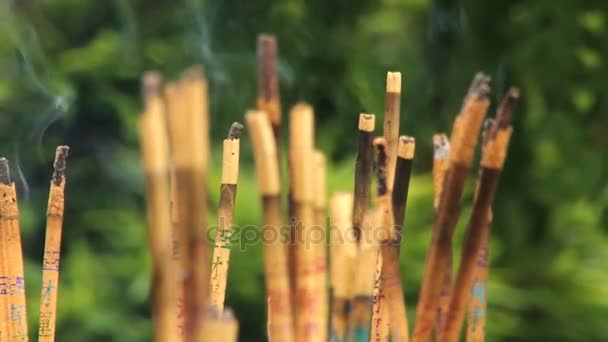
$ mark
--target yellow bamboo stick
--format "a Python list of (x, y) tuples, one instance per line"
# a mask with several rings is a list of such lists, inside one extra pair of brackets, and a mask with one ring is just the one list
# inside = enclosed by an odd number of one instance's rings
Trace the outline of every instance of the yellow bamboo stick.
[(57, 302), (59, 286), (59, 273), (62, 229), (64, 213), (64, 206), (65, 200), (64, 196), (66, 181), (65, 174), (66, 164), (69, 148), (66, 146), (59, 146), (56, 151), (54, 166), (54, 171), (50, 187), (47, 215), (47, 221), (44, 254), (42, 280), (42, 288), (40, 308), (40, 315), (38, 335), (38, 341), (50, 342), (55, 341), (57, 309)]

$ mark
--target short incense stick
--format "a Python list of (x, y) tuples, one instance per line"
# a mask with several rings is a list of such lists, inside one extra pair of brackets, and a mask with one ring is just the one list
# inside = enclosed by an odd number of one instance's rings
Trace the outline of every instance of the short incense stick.
[(395, 175), (393, 189), (391, 196), (392, 207), (394, 219), (395, 231), (398, 237), (402, 237), (404, 232), (402, 232), (404, 221), (412, 169), (413, 155), (409, 153), (415, 149), (415, 140), (413, 137), (402, 135), (399, 139), (399, 143), (397, 151), (397, 158), (395, 168)]
[(455, 119), (451, 136), (450, 164), (435, 223), (437, 231), (437, 236), (433, 236), (426, 263), (417, 310), (416, 323), (413, 338), (413, 342), (425, 342), (430, 340), (432, 330), (435, 321), (440, 292), (452, 252), (452, 237), (460, 212), (460, 203), (466, 179), (471, 167), (474, 151), (482, 121), (489, 105), (489, 79), (481, 73), (475, 77), (470, 90), (465, 99), (461, 112)]
[(483, 149), (481, 163), (481, 173), (470, 220), (464, 238), (461, 261), (450, 302), (445, 332), (441, 337), (440, 341), (447, 342), (458, 341), (467, 303), (469, 299), (471, 286), (475, 271), (477, 256), (481, 247), (483, 231), (489, 228), (488, 221), (491, 208), (496, 192), (500, 176), (505, 160), (512, 129), (510, 125), (512, 110), (519, 96), (518, 91), (512, 87), (499, 107), (496, 119), (486, 135), (487, 140)]
[(290, 113), (290, 147), (292, 160), (293, 180), (293, 198), (295, 206), (296, 228), (296, 291), (295, 295), (296, 325), (296, 341), (321, 341), (328, 332), (324, 330), (323, 306), (321, 293), (325, 269), (318, 267), (322, 262), (319, 258), (312, 240), (315, 222), (314, 215), (314, 190), (312, 185), (313, 177), (314, 116), (312, 106), (302, 103), (294, 105)]
[[(175, 175), (173, 201), (174, 227), (179, 257), (183, 270), (181, 277), (184, 290), (183, 298), (180, 303), (178, 296), (178, 310), (184, 313), (184, 333), (186, 342), (201, 338), (204, 316), (206, 312), (208, 298), (210, 265), (208, 253), (207, 230), (207, 211), (206, 186), (208, 147), (208, 127), (205, 122), (208, 118), (206, 92), (206, 83), (200, 69), (195, 69), (178, 85), (168, 84), (165, 91), (169, 111), (168, 120), (171, 154)], [(198, 104), (189, 108), (185, 105), (193, 102)], [(202, 99), (195, 99), (197, 93)]]
[(324, 272), (319, 276), (317, 285), (320, 290), (317, 295), (321, 304), (321, 315), (322, 325), (320, 331), (321, 335), (320, 337), (322, 341), (328, 340), (329, 326), (328, 320), (329, 316), (329, 300), (327, 270), (327, 240), (326, 215), (327, 209), (326, 186), (326, 164), (325, 155), (319, 150), (313, 151), (313, 178), (314, 196), (313, 200), (314, 214), (314, 225), (311, 234), (311, 247), (315, 255), (314, 258), (317, 264), (316, 268)]
[(352, 279), (354, 279), (355, 262), (355, 258), (357, 254), (357, 247), (352, 228), (352, 215), (353, 197), (351, 193), (339, 192), (333, 195), (330, 201), (330, 213), (331, 231), (330, 254), (331, 270), (330, 274), (331, 294), (331, 316), (330, 341), (335, 342), (343, 342), (346, 336), (347, 321), (350, 305), (349, 299), (352, 297)]
[(258, 37), (257, 48), (258, 70), (258, 91), (257, 108), (268, 116), (272, 125), (275, 142), (278, 145), (280, 141), (280, 134), (281, 112), (280, 103), (278, 70), (277, 66), (278, 54), (277, 41), (275, 35), (261, 34)]
[(165, 122), (164, 105), (160, 98), (156, 97), (149, 104), (147, 110), (140, 118), (140, 136), (143, 166), (146, 177), (146, 194), (148, 218), (150, 251), (152, 260), (152, 286), (154, 331), (155, 341), (176, 341), (175, 310), (175, 276), (172, 259), (171, 240), (169, 173), (168, 141)]
[(347, 336), (346, 341), (359, 342), (366, 342), (370, 340), (372, 321), (372, 312), (373, 308), (376, 266), (378, 261), (379, 253), (379, 241), (376, 239), (378, 230), (381, 224), (381, 216), (377, 209), (370, 209), (364, 215), (364, 219), (361, 226), (360, 237), (355, 265), (353, 284), (353, 295), (351, 311), (349, 316)]
[(64, 213), (64, 194), (66, 182), (65, 173), (69, 148), (66, 146), (59, 146), (56, 150), (54, 165), (54, 170), (50, 187), (50, 191), (48, 203), (46, 232), (45, 241), (42, 278), (42, 288), (38, 337), (38, 341), (46, 341), (51, 342), (55, 340), (56, 314), (59, 283), (59, 273), (62, 229)]
[[(385, 147), (381, 139), (376, 145), (378, 149), (378, 193), (377, 204), (382, 216), (382, 225), (386, 231), (381, 241), (382, 267), (380, 285), (387, 305), (389, 317), (391, 338), (392, 341), (409, 341), (409, 333), (406, 308), (400, 269), (399, 266), (399, 248), (401, 240), (400, 232), (396, 231), (394, 221), (391, 198), (386, 184), (387, 180), (385, 170), (387, 157)], [(399, 157), (406, 160), (413, 160), (415, 149), (415, 142), (414, 138), (408, 137), (403, 137), (402, 142), (399, 146), (398, 151)]]
[(238, 331), (239, 325), (233, 314), (232, 310), (228, 309), (220, 313), (212, 309), (207, 318), (204, 324), (204, 330), (205, 342), (238, 342)]
[(7, 310), (9, 317), (8, 332), (9, 340), (21, 340), (27, 341), (28, 334), (24, 270), (18, 205), (15, 184), (11, 181), (10, 176), (8, 160), (4, 158), (0, 158), (0, 228), (3, 232), (4, 242), (6, 249), (6, 260), (7, 266), (6, 281), (8, 284), (9, 292), (7, 296), (8, 302)]
[(386, 79), (386, 93), (384, 117), (383, 132), (384, 138), (386, 139), (388, 160), (387, 169), (387, 184), (389, 192), (391, 192), (393, 187), (393, 182), (395, 174), (395, 168), (397, 157), (397, 150), (399, 142), (400, 107), (401, 103), (401, 72), (388, 72)]
[[(434, 195), (434, 207), (436, 213), (437, 211), (445, 179), (445, 175), (449, 166), (449, 153), (450, 147), (447, 135), (442, 133), (433, 134), (433, 145), (434, 153), (432, 175), (433, 175)], [(439, 301), (435, 326), (436, 337), (438, 337), (444, 329), (445, 320), (449, 306), (452, 282), (452, 261), (451, 256), (444, 276)], [(432, 234), (438, 234), (435, 229)]]
[(358, 150), (356, 158), (355, 171), (354, 201), (353, 214), (353, 225), (355, 236), (359, 240), (362, 222), (369, 205), (373, 167), (373, 148), (372, 144), (373, 138), (373, 132), (375, 128), (375, 116), (372, 114), (360, 114), (358, 126)]
[(291, 296), (287, 263), (286, 242), (281, 228), (284, 223), (281, 208), (281, 190), (279, 176), (279, 168), (276, 147), (269, 118), (261, 112), (251, 111), (245, 115), (246, 122), (253, 147), (257, 176), (263, 203), (263, 254), (265, 270), (265, 282), (268, 305), (268, 335), (269, 341), (284, 341), (288, 342), (295, 341), (293, 331), (294, 323), (292, 316)]
[(232, 228), (236, 195), (239, 169), (240, 140), (239, 139), (243, 126), (239, 123), (235, 121), (232, 125), (228, 134), (228, 138), (223, 141), (223, 149), (222, 170), (220, 192), (220, 200), (218, 214), (218, 223), (213, 253), (212, 262), (210, 287), (211, 297), (211, 305), (217, 312), (222, 313), (224, 309), (230, 254), (232, 234)]

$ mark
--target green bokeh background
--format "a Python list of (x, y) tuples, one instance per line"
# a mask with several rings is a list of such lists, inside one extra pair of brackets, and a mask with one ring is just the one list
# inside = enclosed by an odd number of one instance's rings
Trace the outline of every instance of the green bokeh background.
[[(608, 312), (607, 159), (608, 97), (606, 91), (608, 44), (608, 3), (601, 1), (360, 0), (207, 1), (131, 0), (0, 0), (0, 153), (10, 159), (20, 196), (31, 332), (36, 333), (47, 193), (55, 145), (70, 145), (58, 326), (58, 341), (150, 341), (149, 270), (142, 175), (138, 151), (137, 118), (140, 110), (139, 77), (145, 70), (158, 69), (170, 78), (194, 63), (204, 64), (210, 80), (214, 169), (209, 181), (211, 208), (217, 207), (221, 139), (232, 121), (239, 120), (256, 99), (255, 43), (258, 32), (273, 32), (279, 37), (281, 89), (284, 112), (299, 99), (312, 103), (317, 111), (317, 145), (330, 156), (329, 191), (352, 190), (357, 113), (374, 112), (381, 123), (384, 104), (384, 80), (387, 70), (403, 72), (403, 96), (401, 132), (417, 138), (415, 170), (410, 189), (405, 239), (401, 261), (411, 325), (432, 223), (431, 136), (436, 131), (449, 131), (473, 73), (481, 69), (493, 76), (493, 110), (509, 85), (519, 85), (523, 97), (513, 119), (515, 131), (494, 209), (489, 288), (488, 341), (602, 341), (608, 339)], [(260, 245), (233, 252), (227, 300), (241, 322), (241, 341), (265, 341), (265, 307)], [(245, 132), (235, 224), (259, 224), (260, 205), (248, 138)], [(460, 241), (469, 212), (473, 184), (469, 182), (456, 239)]]

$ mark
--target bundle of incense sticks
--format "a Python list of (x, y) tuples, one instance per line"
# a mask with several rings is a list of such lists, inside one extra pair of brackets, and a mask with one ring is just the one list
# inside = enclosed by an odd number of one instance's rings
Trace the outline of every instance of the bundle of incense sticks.
[[(353, 193), (336, 192), (329, 203), (331, 227), (326, 227), (326, 161), (323, 153), (315, 147), (315, 115), (311, 105), (299, 102), (291, 108), (289, 118), (287, 192), (282, 193), (280, 146), (281, 118), (277, 68), (278, 52), (276, 38), (271, 35), (260, 35), (258, 41), (259, 93), (256, 110), (247, 111), (245, 118), (252, 143), (263, 213), (262, 237), (266, 295), (268, 337), (270, 341), (409, 341), (410, 336), (400, 262), (400, 254), (415, 146), (415, 138), (400, 134), (401, 76), (399, 72), (387, 72), (383, 135), (374, 139), (376, 116), (372, 114), (359, 114)], [(142, 150), (147, 180), (151, 254), (153, 262), (155, 335), (157, 340), (170, 341), (233, 341), (236, 337), (237, 325), (230, 310), (223, 309), (225, 305), (238, 170), (240, 126), (235, 123), (224, 143), (217, 230), (212, 258), (208, 259), (205, 240), (207, 205), (205, 199), (209, 149), (208, 134), (209, 129), (207, 87), (202, 68), (196, 67), (186, 72), (180, 80), (163, 85), (161, 74), (146, 74), (143, 90), (145, 113), (142, 117)], [(484, 128), (481, 164), (471, 219), (465, 236), (463, 254), (457, 276), (452, 280), (452, 237), (460, 212), (460, 202), (485, 114), (489, 106), (489, 77), (481, 73), (475, 76), (453, 125), (450, 141), (444, 133), (433, 136), (434, 155), (433, 172), (435, 219), (412, 337), (413, 341), (430, 341), (434, 329), (437, 342), (457, 342), (468, 307), (469, 315), (468, 340), (483, 339), (487, 253), (491, 209), (511, 133), (510, 114), (518, 95), (516, 90), (510, 91), (498, 111), (497, 118)], [(376, 171), (376, 195), (371, 192), (374, 167)], [(285, 194), (289, 204), (285, 215), (281, 203)]]
[[(21, 239), (19, 212), (16, 188), (10, 177), (10, 169), (8, 160), (0, 157), (0, 309), (0, 341), (28, 341), (24, 267)], [(47, 217), (46, 237), (44, 251), (40, 313), (40, 323), (38, 331), (38, 341), (55, 341), (55, 332), (58, 290), (59, 286), (59, 268), (64, 206), (65, 175), (68, 146), (59, 146), (56, 152), (48, 204)]]

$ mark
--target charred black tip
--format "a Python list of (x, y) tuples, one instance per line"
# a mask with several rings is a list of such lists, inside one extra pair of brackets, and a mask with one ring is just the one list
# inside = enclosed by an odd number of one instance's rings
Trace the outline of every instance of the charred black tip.
[(228, 133), (228, 139), (233, 139), (231, 140), (239, 139), (242, 132), (244, 128), (243, 124), (242, 124), (238, 122), (234, 122), (231, 126)]
[(386, 143), (383, 138), (378, 138), (374, 140), (374, 145), (377, 151), (376, 173), (377, 183), (377, 192), (379, 196), (385, 195), (388, 191), (387, 186), (387, 162)]
[(67, 159), (69, 152), (69, 146), (59, 146), (56, 150), (55, 160), (53, 165), (54, 169), (52, 179), (54, 184), (58, 186), (61, 184), (65, 176), (65, 172), (67, 167)]
[(519, 99), (519, 89), (515, 87), (511, 87), (503, 99), (498, 109), (496, 120), (499, 129), (504, 129), (509, 127), (511, 123), (511, 119), (513, 111)]
[(1, 159), (0, 157), (0, 183), (1, 183), (5, 185), (9, 185), (11, 184), (10, 171), (9, 162), (6, 158), (2, 157)]

